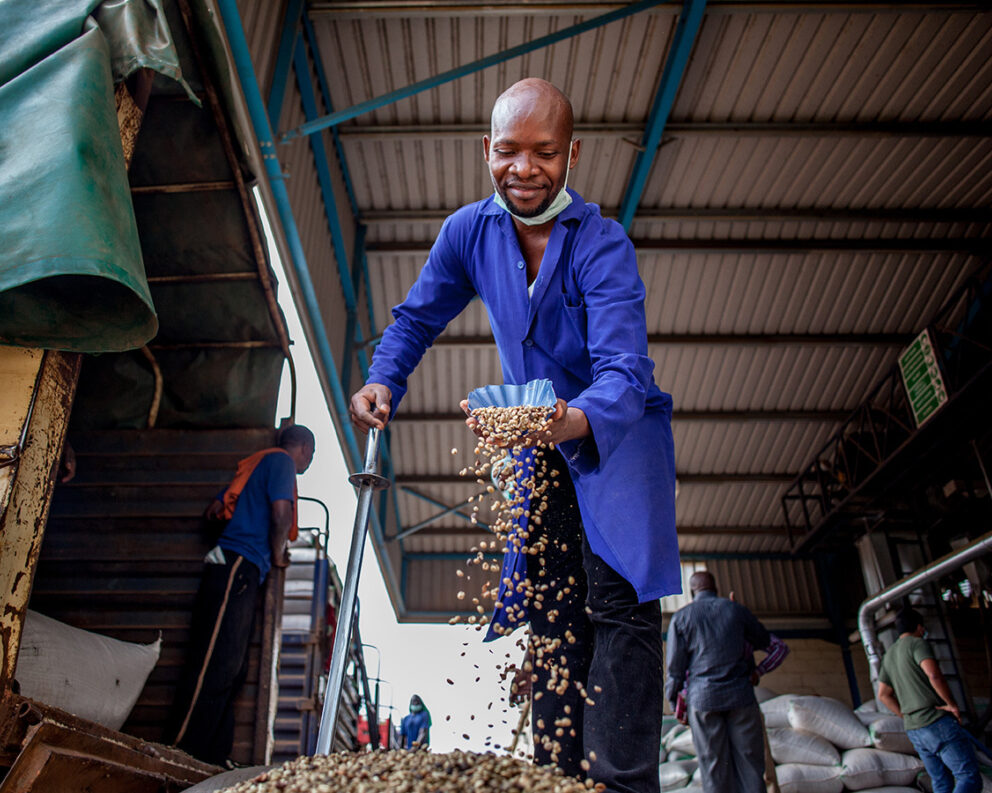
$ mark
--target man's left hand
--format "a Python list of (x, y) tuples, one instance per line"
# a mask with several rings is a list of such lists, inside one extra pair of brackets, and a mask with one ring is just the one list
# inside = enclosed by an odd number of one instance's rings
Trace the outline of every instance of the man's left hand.
[[(564, 399), (559, 398), (546, 428), (543, 432), (532, 433), (525, 439), (531, 446), (541, 442), (557, 444), (566, 441), (586, 437), (591, 433), (587, 417), (581, 409), (573, 407), (569, 407)], [(465, 424), (479, 437), (483, 437), (483, 429), (476, 419), (472, 417), (467, 400), (462, 400), (459, 405), (467, 417)]]
[(565, 441), (574, 440), (588, 436), (590, 432), (589, 422), (584, 412), (580, 408), (569, 407), (564, 399), (559, 398), (557, 402), (546, 431), (535, 437), (535, 441), (540, 441), (557, 444)]

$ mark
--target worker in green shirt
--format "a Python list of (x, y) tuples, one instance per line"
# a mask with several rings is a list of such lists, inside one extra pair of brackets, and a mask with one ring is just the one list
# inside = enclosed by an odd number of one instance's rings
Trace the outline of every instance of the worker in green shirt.
[(896, 628), (900, 636), (884, 655), (879, 676), (878, 700), (895, 714), (903, 718), (907, 734), (931, 778), (934, 793), (980, 793), (982, 786), (979, 769), (970, 738), (960, 723), (960, 712), (926, 638), (921, 614), (908, 607), (897, 613)]

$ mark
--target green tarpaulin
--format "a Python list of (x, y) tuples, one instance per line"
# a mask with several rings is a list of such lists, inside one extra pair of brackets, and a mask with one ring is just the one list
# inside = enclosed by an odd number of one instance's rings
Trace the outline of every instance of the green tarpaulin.
[(0, 218), (4, 244), (0, 248), (0, 342), (84, 352), (118, 351), (141, 346), (155, 335), (158, 325), (145, 275), (120, 139), (114, 100), (114, 84), (138, 68), (150, 68), (181, 81), (177, 55), (158, 0), (6, 0), (0, 4)]

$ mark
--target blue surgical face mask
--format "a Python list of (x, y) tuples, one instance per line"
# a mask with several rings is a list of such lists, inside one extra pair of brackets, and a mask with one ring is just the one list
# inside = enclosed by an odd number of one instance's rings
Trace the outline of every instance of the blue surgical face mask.
[(566, 188), (574, 139), (570, 144), (567, 158), (565, 179), (561, 189), (546, 209), (540, 214), (533, 217), (522, 217), (512, 212), (498, 192), (494, 180), (494, 202), (501, 208), (517, 220), (526, 225), (534, 226), (546, 223), (553, 219), (571, 204), (572, 200)]
[(410, 712), (415, 713), (421, 712), (423, 709), (423, 705), (410, 704)]
[(929, 634), (927, 630), (925, 628), (924, 630), (921, 638), (925, 640), (928, 638)]

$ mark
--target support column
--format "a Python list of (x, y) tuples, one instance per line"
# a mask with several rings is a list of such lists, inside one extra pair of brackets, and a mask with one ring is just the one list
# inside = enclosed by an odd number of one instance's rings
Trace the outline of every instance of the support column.
[(0, 346), (0, 378), (6, 385), (0, 392), (0, 442), (5, 448), (0, 470), (0, 692), (8, 687), (16, 666), (23, 624), (63, 449), (67, 424), (79, 374), (81, 356), (77, 354)]

